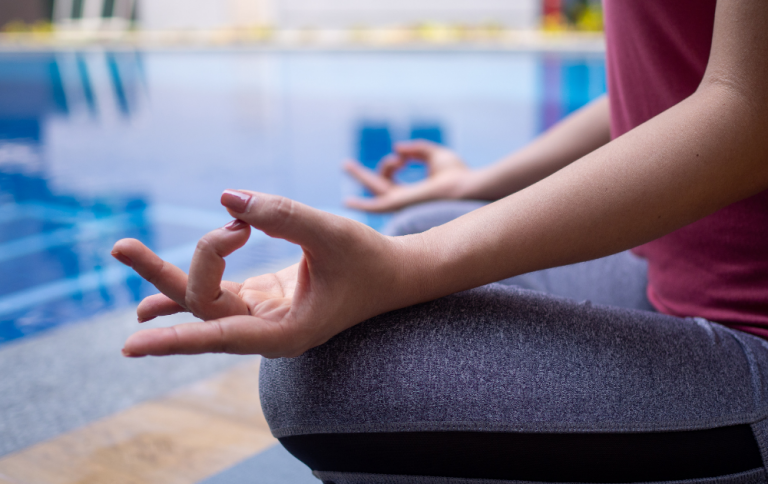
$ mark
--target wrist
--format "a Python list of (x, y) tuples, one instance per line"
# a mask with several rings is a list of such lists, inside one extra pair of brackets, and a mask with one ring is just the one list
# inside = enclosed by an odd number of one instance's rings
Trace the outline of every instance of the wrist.
[(483, 181), (485, 178), (485, 169), (474, 169), (466, 172), (463, 176), (459, 177), (451, 198), (458, 199), (463, 199), (478, 200), (488, 198), (483, 196), (482, 191)]
[(387, 237), (392, 249), (393, 275), (391, 279), (391, 286), (387, 288), (389, 296), (386, 311), (389, 311), (431, 300), (438, 296), (434, 295), (437, 288), (434, 280), (436, 259), (434, 256), (435, 252), (428, 247), (429, 238), (420, 233), (395, 237)]

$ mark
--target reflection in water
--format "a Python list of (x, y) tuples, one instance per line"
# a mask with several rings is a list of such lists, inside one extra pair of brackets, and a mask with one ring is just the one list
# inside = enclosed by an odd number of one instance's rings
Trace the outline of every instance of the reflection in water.
[(375, 169), (377, 164), (381, 159), (392, 151), (392, 139), (389, 128), (386, 124), (380, 124), (363, 122), (359, 128), (358, 143), (359, 149), (358, 154), (358, 158), (361, 163), (368, 168)]
[[(127, 194), (113, 194), (107, 197), (93, 198), (54, 189), (50, 182), (44, 147), (45, 141), (42, 127), (51, 116), (66, 116), (83, 101), (91, 113), (96, 113), (96, 101), (88, 66), (81, 55), (75, 56), (77, 77), (69, 83), (62, 74), (62, 60), (53, 55), (14, 56), (2, 60), (0, 71), (0, 98), (2, 109), (0, 123), (0, 275), (0, 342), (18, 338), (64, 321), (84, 317), (97, 310), (110, 307), (116, 300), (107, 284), (100, 284), (106, 267), (115, 266), (108, 254), (116, 238), (134, 237), (151, 242), (152, 233), (144, 215), (147, 204), (143, 197)], [(132, 278), (125, 286), (130, 299), (137, 302), (146, 290)], [(123, 82), (116, 67), (113, 82), (120, 85), (126, 114), (129, 106), (123, 88)], [(39, 290), (46, 288), (65, 296), (48, 298)], [(95, 280), (95, 285), (81, 278), (84, 274)], [(68, 98), (67, 91), (82, 93)]]
[[(378, 163), (383, 157), (392, 152), (392, 138), (389, 127), (384, 123), (362, 122), (358, 130), (358, 160), (365, 166), (371, 169), (376, 169)], [(389, 218), (387, 215), (375, 214), (365, 214), (365, 223), (379, 231), (386, 223)], [(369, 197), (374, 196), (368, 189), (363, 188), (363, 196)]]
[(123, 76), (121, 74), (121, 68), (116, 55), (112, 53), (108, 53), (106, 57), (110, 78), (116, 99), (121, 113), (126, 116), (130, 114), (128, 95), (124, 86)]
[(540, 131), (544, 131), (569, 114), (606, 92), (605, 65), (602, 59), (565, 58), (550, 54), (542, 58), (542, 94)]
[(91, 113), (95, 114), (97, 110), (94, 93), (87, 65), (83, 56), (81, 54), (77, 56), (77, 67), (81, 82), (85, 101), (86, 102)]
[[(0, 343), (135, 301), (154, 290), (108, 256), (113, 242), (122, 237), (136, 237), (184, 269), (200, 236), (230, 219), (217, 200), (224, 188), (244, 188), (280, 194), (381, 227), (388, 216), (357, 214), (342, 210), (341, 200), (362, 190), (343, 176), (337, 166), (345, 157), (356, 157), (373, 169), (397, 141), (420, 138), (451, 146), (473, 167), (482, 166), (525, 144), (532, 136), (605, 91), (603, 60), (595, 57), (528, 54), (358, 54), (219, 52), (196, 53), (72, 52), (52, 54), (0, 54), (0, 275)], [(254, 231), (248, 246), (228, 258), (228, 271), (242, 272), (297, 257), (297, 248)], [(396, 175), (399, 182), (414, 182), (426, 176), (425, 165), (414, 160)]]
[(41, 59), (41, 61), (49, 66), (50, 76), (50, 83), (53, 105), (57, 111), (64, 113), (68, 113), (68, 106), (65, 92), (63, 86), (63, 82), (60, 70), (59, 64), (54, 58), (46, 61), (46, 60)]

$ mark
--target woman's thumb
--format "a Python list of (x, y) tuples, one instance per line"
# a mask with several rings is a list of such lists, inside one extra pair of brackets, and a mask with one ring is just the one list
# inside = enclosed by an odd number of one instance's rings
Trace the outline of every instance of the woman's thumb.
[(326, 235), (333, 225), (335, 215), (315, 209), (285, 197), (243, 190), (225, 190), (221, 198), (221, 202), (233, 217), (243, 221), (260, 230), (271, 237), (283, 239), (309, 249), (322, 243)]

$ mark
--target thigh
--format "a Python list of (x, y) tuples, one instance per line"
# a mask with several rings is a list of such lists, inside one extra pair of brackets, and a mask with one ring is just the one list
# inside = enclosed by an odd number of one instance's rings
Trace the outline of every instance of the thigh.
[(599, 482), (677, 481), (704, 482), (766, 482), (762, 461), (768, 433), (764, 422), (768, 389), (761, 378), (768, 367), (768, 351), (763, 340), (702, 320), (688, 320), (642, 311), (577, 302), (511, 286), (492, 285), (378, 316), (344, 332), (298, 358), (264, 361), (261, 376), (262, 406), (274, 435), (314, 470), (317, 476), (329, 482), (473, 482), (498, 481)]
[(647, 261), (626, 251), (606, 257), (575, 264), (547, 269), (517, 276), (499, 282), (506, 285), (516, 285), (524, 288), (581, 301), (587, 300), (594, 303), (655, 312), (647, 297)]

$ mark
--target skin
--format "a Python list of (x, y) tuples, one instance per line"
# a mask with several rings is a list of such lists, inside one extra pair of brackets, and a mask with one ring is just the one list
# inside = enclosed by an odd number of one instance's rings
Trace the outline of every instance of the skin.
[[(299, 355), (341, 331), (375, 315), (523, 273), (610, 255), (662, 236), (737, 201), (768, 189), (768, 22), (768, 8), (763, 0), (718, 0), (712, 52), (703, 81), (694, 95), (621, 137), (607, 143), (604, 123), (593, 128), (593, 136), (579, 140), (586, 129), (578, 117), (602, 119), (605, 109), (598, 100), (528, 148), (482, 173), (472, 174), (447, 149), (422, 150), (433, 172), (429, 180), (419, 187), (403, 188), (381, 185), (378, 206), (350, 205), (373, 210), (385, 210), (440, 196), (491, 198), (512, 194), (449, 223), (420, 234), (394, 238), (384, 236), (359, 223), (325, 213), (281, 197), (251, 192), (246, 208), (239, 211), (226, 199), (230, 215), (265, 233), (300, 245), (305, 253), (299, 263), (280, 272), (249, 279), (243, 285), (220, 282), (225, 256), (245, 244), (251, 227), (217, 229), (200, 240), (189, 275), (163, 261), (136, 240), (125, 239), (116, 243), (113, 254), (122, 258), (163, 293), (143, 300), (138, 309), (139, 320), (186, 310), (206, 321), (141, 331), (128, 338), (123, 352), (129, 356), (189, 354), (208, 352), (257, 353), (270, 357)], [(386, 162), (382, 177), (371, 183), (386, 182), (409, 147), (405, 146)], [(451, 176), (469, 178), (466, 184), (451, 182)]]
[[(354, 198), (347, 200), (347, 205), (352, 208), (374, 212), (389, 212), (412, 204), (435, 199), (458, 199), (497, 200), (522, 189), (548, 176), (610, 141), (610, 123), (608, 98), (604, 96), (579, 110), (553, 127), (524, 148), (481, 170), (471, 171), (455, 153), (440, 145), (422, 140), (398, 143), (393, 154), (382, 160), (378, 173), (353, 160), (344, 163), (344, 169), (374, 194), (374, 198)], [(393, 176), (410, 159), (416, 159), (425, 163), (428, 169), (428, 178), (420, 183), (401, 185), (394, 183)]]

